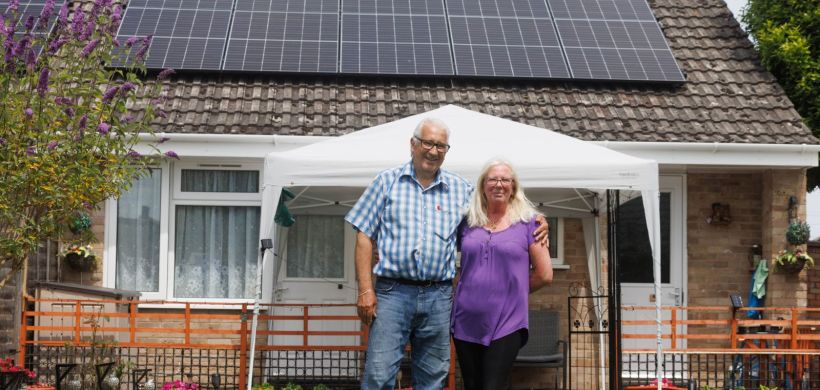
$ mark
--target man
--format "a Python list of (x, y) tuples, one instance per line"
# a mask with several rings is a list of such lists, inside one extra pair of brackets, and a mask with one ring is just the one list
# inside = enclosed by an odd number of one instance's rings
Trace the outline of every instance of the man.
[[(453, 292), (452, 280), (455, 276), (456, 230), (469, 203), (473, 188), (465, 179), (440, 168), (449, 149), (449, 128), (440, 120), (428, 118), (418, 124), (410, 141), (411, 161), (401, 166), (380, 172), (345, 218), (357, 231), (355, 259), (359, 292), (357, 304), (358, 315), (364, 323), (371, 326), (362, 389), (393, 389), (406, 342), (411, 342), (413, 385), (416, 390), (443, 389), (450, 362), (450, 320)], [(546, 243), (547, 224), (540, 217), (542, 224), (536, 232), (539, 241)], [(374, 241), (378, 241), (378, 262), (373, 265)], [(373, 284), (374, 273), (378, 280)]]

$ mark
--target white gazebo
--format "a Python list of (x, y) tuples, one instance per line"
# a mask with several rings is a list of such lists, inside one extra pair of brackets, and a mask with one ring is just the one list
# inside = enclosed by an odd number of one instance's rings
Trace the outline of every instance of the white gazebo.
[[(265, 159), (261, 221), (261, 238), (277, 243), (274, 215), (283, 187), (366, 187), (380, 171), (408, 162), (413, 129), (423, 118), (432, 117), (443, 121), (452, 129), (449, 143), (453, 146), (446, 156), (443, 168), (461, 175), (474, 183), (484, 163), (492, 157), (504, 157), (515, 166), (523, 187), (527, 189), (563, 189), (600, 191), (611, 189), (641, 191), (654, 263), (655, 296), (660, 298), (660, 237), (658, 167), (656, 162), (637, 158), (545, 129), (523, 124), (451, 105), (287, 151), (270, 153)], [(583, 220), (590, 277), (593, 288), (600, 286), (600, 231), (597, 218), (590, 213)], [(260, 285), (257, 292), (257, 301), (270, 302), (274, 282), (274, 250), (264, 252), (260, 266)], [(660, 313), (661, 300), (656, 299), (657, 340), (657, 361), (662, 361)], [(252, 328), (255, 333), (257, 305)], [(660, 365), (655, 366), (660, 377)], [(590, 210), (598, 205), (588, 205)]]

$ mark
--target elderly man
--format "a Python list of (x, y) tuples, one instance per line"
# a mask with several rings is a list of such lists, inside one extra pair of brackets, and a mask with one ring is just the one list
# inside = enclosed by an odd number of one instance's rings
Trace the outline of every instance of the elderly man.
[[(364, 323), (371, 326), (362, 389), (393, 389), (405, 346), (409, 339), (412, 349), (413, 388), (420, 390), (443, 388), (450, 362), (450, 321), (453, 290), (452, 281), (455, 276), (456, 230), (469, 203), (473, 188), (464, 178), (440, 168), (449, 149), (449, 128), (440, 120), (428, 118), (418, 124), (410, 141), (411, 161), (398, 167), (380, 172), (345, 218), (357, 231), (355, 259), (359, 291), (357, 304), (359, 316)], [(535, 233), (540, 242), (546, 243), (547, 225), (541, 217), (542, 224)], [(377, 240), (379, 261), (373, 265), (373, 247)], [(373, 275), (378, 276), (375, 285)]]

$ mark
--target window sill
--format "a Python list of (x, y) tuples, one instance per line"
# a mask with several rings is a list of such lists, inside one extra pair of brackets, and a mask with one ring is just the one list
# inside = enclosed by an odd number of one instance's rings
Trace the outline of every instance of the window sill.
[(571, 266), (567, 264), (554, 264), (553, 267), (554, 270), (567, 270), (571, 269)]

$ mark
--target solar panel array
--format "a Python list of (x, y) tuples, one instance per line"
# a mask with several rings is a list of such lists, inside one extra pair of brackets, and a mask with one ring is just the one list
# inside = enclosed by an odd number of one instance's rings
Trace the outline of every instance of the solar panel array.
[(341, 73), (433, 75), (453, 75), (453, 66), (444, 7), (442, 0), (407, 0), (377, 1), (342, 0), (341, 19)]
[(203, 69), (241, 71), (406, 75), (425, 75), (568, 79), (663, 81), (681, 82), (684, 78), (646, 0), (282, 0), (281, 0), (130, 0), (118, 37), (154, 35), (154, 41), (148, 55), (147, 66), (151, 68)]
[(548, 0), (573, 78), (580, 79), (611, 80), (642, 80), (683, 81), (684, 78), (648, 5), (645, 0)]
[(338, 0), (285, 0), (281, 1), (261, 0), (237, 0), (224, 66), (225, 70), (307, 72), (337, 73), (338, 53), (339, 9)]
[(147, 68), (166, 68), (220, 70), (232, 12), (233, 0), (130, 0), (117, 37), (122, 41), (132, 36), (154, 36), (146, 61)]

